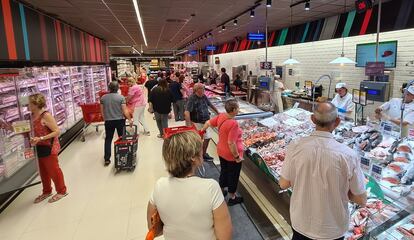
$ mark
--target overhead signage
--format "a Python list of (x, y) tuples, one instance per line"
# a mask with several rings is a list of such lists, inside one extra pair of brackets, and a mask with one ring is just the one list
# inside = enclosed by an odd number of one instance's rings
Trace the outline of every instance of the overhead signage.
[(198, 53), (198, 51), (196, 50), (191, 50), (190, 52), (189, 50), (189, 55), (192, 56), (199, 54)]
[(217, 47), (213, 45), (210, 45), (206, 46), (206, 51), (216, 51)]
[(265, 34), (263, 33), (248, 33), (247, 38), (248, 40), (253, 41), (264, 41), (265, 39)]

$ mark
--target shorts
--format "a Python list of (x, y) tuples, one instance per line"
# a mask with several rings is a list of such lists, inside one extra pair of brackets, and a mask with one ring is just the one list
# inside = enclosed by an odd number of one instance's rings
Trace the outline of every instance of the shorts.
[[(206, 131), (206, 133), (204, 135), (204, 139), (211, 139), (211, 131), (212, 131), (209, 127)], [(194, 123), (197, 129), (197, 130), (201, 130), (203, 128), (204, 124), (200, 123)]]

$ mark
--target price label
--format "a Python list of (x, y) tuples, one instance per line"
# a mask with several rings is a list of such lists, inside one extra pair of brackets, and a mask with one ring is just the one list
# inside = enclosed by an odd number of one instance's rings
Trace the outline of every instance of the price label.
[(361, 157), (361, 166), (362, 170), (368, 173), (370, 170), (371, 164), (371, 160), (367, 158), (363, 157)]
[(372, 164), (371, 172), (371, 176), (378, 181), (380, 181), (382, 179), (382, 175), (383, 167), (380, 166), (376, 164)]

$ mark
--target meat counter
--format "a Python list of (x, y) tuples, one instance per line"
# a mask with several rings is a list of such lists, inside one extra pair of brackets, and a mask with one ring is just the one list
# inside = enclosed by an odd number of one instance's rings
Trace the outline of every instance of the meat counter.
[(15, 190), (25, 186), (30, 178), (36, 173), (36, 158), (33, 149), (29, 144), (30, 134), (26, 132), (22, 133), (13, 130), (18, 126), (30, 126), (31, 115), (24, 100), (27, 96), (40, 91), (45, 97), (47, 102), (47, 109), (55, 118), (61, 130), (61, 134), (59, 139), (62, 146), (66, 146), (75, 135), (81, 130), (83, 125), (82, 118), (82, 112), (78, 104), (98, 101), (98, 91), (105, 90), (108, 80), (105, 66), (77, 66), (75, 67), (36, 67), (20, 69), (4, 69), (1, 71), (9, 73), (0, 75), (0, 204), (7, 199), (10, 194), (3, 194)]
[[(368, 184), (369, 198), (367, 208), (357, 208), (350, 203), (351, 222), (349, 231), (346, 235), (346, 239), (366, 239), (375, 238), (391, 227), (397, 222), (411, 213), (414, 200), (414, 194), (411, 186), (414, 176), (414, 160), (412, 156), (414, 142), (408, 139), (397, 141), (393, 133), (385, 131), (379, 126), (364, 126), (354, 127), (352, 123), (344, 122), (335, 132), (335, 138), (356, 150), (361, 158), (361, 165), (365, 172)], [(258, 182), (264, 182), (268, 187), (275, 188), (270, 190), (274, 195), (263, 193), (289, 223), (289, 216), (288, 209), (290, 192), (283, 191), (279, 188), (278, 183), (281, 168), (284, 160), (286, 147), (291, 141), (307, 136), (314, 130), (314, 126), (309, 117), (311, 113), (301, 109), (291, 109), (287, 111), (259, 121), (249, 120), (242, 122), (244, 144), (247, 149), (245, 155), (250, 161), (244, 162), (247, 169), (252, 163), (265, 174), (261, 175), (271, 180), (270, 184), (255, 174), (255, 168), (247, 171), (252, 173), (250, 177)], [(405, 176), (404, 183), (400, 182)]]

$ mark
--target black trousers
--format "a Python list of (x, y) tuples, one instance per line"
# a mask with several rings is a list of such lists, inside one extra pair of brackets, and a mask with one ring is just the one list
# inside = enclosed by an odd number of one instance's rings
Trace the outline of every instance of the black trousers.
[(104, 160), (110, 160), (111, 156), (112, 142), (115, 130), (116, 128), (118, 135), (118, 136), (122, 136), (123, 132), (123, 129), (125, 125), (125, 119), (122, 119), (118, 120), (113, 120), (105, 121), (105, 131), (106, 137), (105, 135), (104, 155)]
[[(314, 240), (312, 239), (307, 237), (299, 233), (292, 228), (293, 232), (293, 235), (292, 240)], [(342, 240), (345, 238), (343, 237), (339, 238), (334, 240)]]
[(236, 193), (237, 187), (239, 180), (240, 173), (242, 165), (241, 161), (240, 163), (228, 161), (221, 157), (219, 157), (220, 161), (220, 165), (221, 169), (220, 173), (219, 182), (220, 187), (223, 188), (228, 187), (228, 192), (231, 193)]

